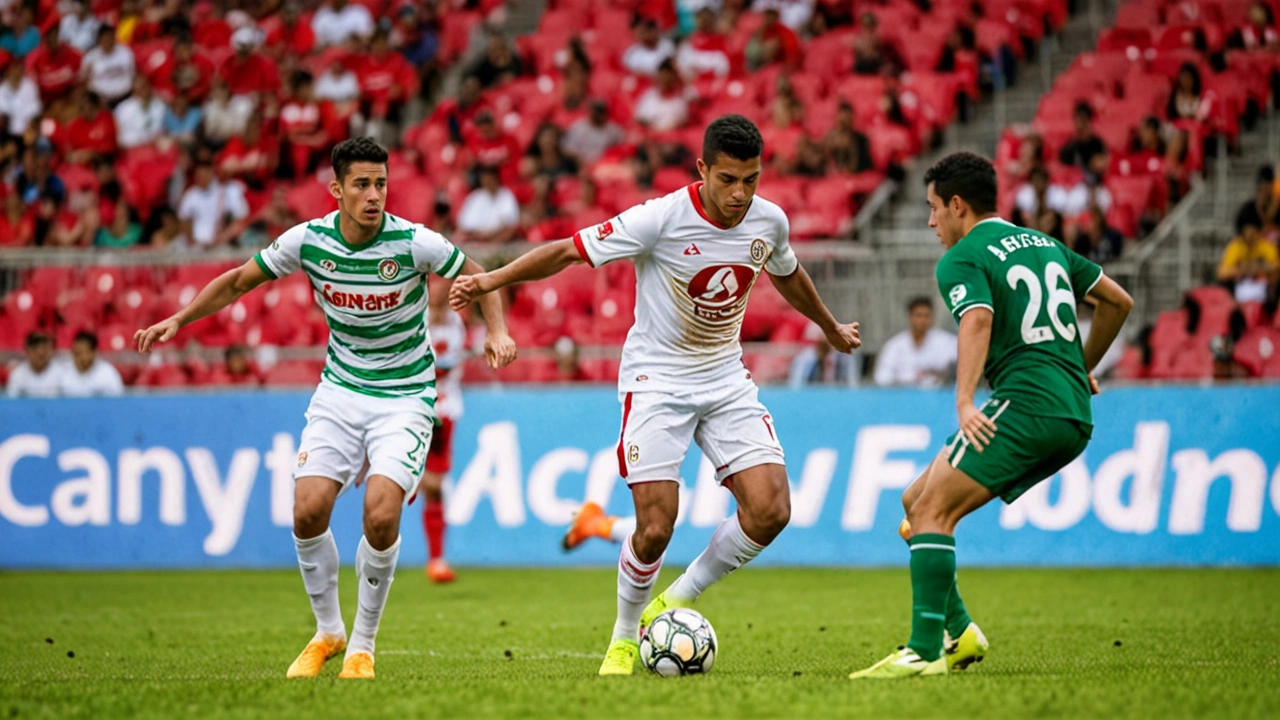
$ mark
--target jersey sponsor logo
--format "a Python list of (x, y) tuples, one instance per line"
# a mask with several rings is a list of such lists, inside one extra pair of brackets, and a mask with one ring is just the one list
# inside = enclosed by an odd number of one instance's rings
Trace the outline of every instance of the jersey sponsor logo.
[(401, 267), (397, 261), (393, 259), (386, 259), (379, 263), (378, 270), (380, 277), (388, 281), (394, 280), (400, 272)]
[(308, 452), (304, 450), (305, 451), (300, 452), (297, 458), (297, 467), (303, 467), (307, 463), (308, 457)]
[(686, 256), (702, 255), (695, 243), (691, 243), (682, 253)]
[(598, 236), (598, 240), (603, 240), (613, 233), (614, 229), (612, 221), (606, 221), (598, 226), (597, 230)]
[(336, 270), (336, 265), (333, 261), (328, 259), (325, 259), (320, 262), (320, 266), (327, 271), (332, 272)]
[(767, 247), (765, 241), (757, 238), (753, 240), (750, 246), (750, 256), (752, 261), (757, 264), (761, 264), (765, 259), (767, 252)]
[(967, 288), (963, 285), (957, 285), (952, 288), (949, 293), (949, 298), (953, 307), (964, 299), (967, 295)]
[(731, 315), (741, 309), (736, 306), (743, 300), (752, 283), (755, 273), (752, 268), (742, 265), (719, 265), (705, 268), (694, 276), (688, 286), (687, 291), (695, 306), (695, 310), (700, 317), (708, 319), (718, 319)]
[(399, 306), (401, 299), (401, 291), (396, 291), (385, 293), (353, 293), (334, 290), (332, 285), (326, 283), (321, 291), (326, 302), (336, 308), (345, 308), (376, 311), (386, 310)]

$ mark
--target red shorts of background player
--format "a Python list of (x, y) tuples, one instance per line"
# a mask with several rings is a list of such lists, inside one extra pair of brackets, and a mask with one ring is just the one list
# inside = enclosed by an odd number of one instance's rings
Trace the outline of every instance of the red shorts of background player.
[(452, 437), (454, 426), (453, 420), (448, 418), (441, 418), (441, 424), (435, 427), (432, 437), (426, 461), (426, 471), (437, 474), (443, 475), (448, 473), (451, 467), (452, 449)]

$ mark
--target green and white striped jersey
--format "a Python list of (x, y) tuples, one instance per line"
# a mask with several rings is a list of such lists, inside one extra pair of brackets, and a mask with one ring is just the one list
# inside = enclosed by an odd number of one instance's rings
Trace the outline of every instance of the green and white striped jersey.
[(377, 239), (360, 247), (350, 245), (342, 238), (336, 211), (326, 216), (291, 228), (253, 258), (264, 273), (275, 280), (298, 270), (305, 271), (314, 290), (315, 299), (324, 312), (331, 333), (321, 381), (373, 397), (422, 399), (433, 409), (436, 397), (434, 358), (426, 322), (428, 304), (426, 272), (434, 272), (450, 280), (459, 275), (466, 256), (443, 236), (419, 224), (385, 213)]

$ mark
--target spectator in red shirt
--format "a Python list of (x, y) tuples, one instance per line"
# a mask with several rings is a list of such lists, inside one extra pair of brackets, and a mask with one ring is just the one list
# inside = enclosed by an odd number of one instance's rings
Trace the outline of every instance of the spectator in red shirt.
[(203, 103), (210, 91), (216, 70), (211, 60), (198, 52), (189, 37), (182, 36), (176, 41), (169, 59), (154, 72), (151, 79), (158, 92), (167, 96), (183, 95), (195, 105)]
[(255, 51), (261, 39), (261, 32), (255, 27), (242, 27), (232, 34), (232, 45), (236, 53), (226, 61), (219, 73), (233, 95), (277, 94), (280, 89), (280, 80), (277, 67), (274, 62), (264, 55)]
[(503, 132), (497, 125), (492, 113), (485, 109), (476, 116), (475, 131), (467, 141), (467, 146), (477, 165), (498, 169), (504, 185), (514, 185), (518, 175), (518, 163), (521, 153), (518, 141), (510, 135)]
[(289, 175), (295, 178), (314, 171), (332, 143), (326, 128), (326, 111), (324, 105), (315, 99), (312, 75), (304, 71), (298, 71), (294, 74), (292, 95), (280, 110), (280, 129), (284, 145), (280, 155), (282, 161), (288, 163)]
[(5, 212), (0, 217), (0, 246), (19, 247), (31, 245), (34, 241), (35, 222), (33, 215), (29, 213), (20, 195), (15, 192), (10, 192), (5, 198)]
[(80, 70), (81, 54), (74, 48), (60, 41), (57, 27), (49, 29), (45, 37), (45, 43), (28, 57), (28, 70), (34, 77), (40, 90), (43, 103), (48, 107), (67, 93), (77, 82)]
[(252, 189), (260, 191), (266, 188), (274, 175), (278, 158), (278, 150), (274, 141), (262, 133), (262, 119), (256, 114), (249, 118), (243, 134), (233, 137), (219, 153), (216, 160), (218, 172), (221, 177), (239, 179)]
[(293, 2), (286, 2), (278, 20), (274, 20), (266, 36), (264, 52), (279, 63), (288, 54), (299, 58), (309, 56), (316, 47), (316, 38), (310, 22), (302, 19), (300, 6)]
[(373, 35), (370, 54), (362, 58), (357, 70), (366, 116), (374, 120), (388, 120), (399, 123), (401, 108), (417, 89), (417, 73), (402, 55), (391, 51), (388, 35), (380, 30)]
[(789, 69), (798, 67), (801, 57), (801, 46), (796, 33), (780, 22), (780, 16), (777, 8), (765, 9), (763, 16), (764, 22), (753, 38), (748, 50), (748, 62), (755, 68), (777, 64)]
[(484, 106), (481, 97), (482, 86), (476, 76), (467, 76), (462, 81), (456, 98), (446, 98), (441, 101), (430, 118), (429, 123), (440, 123), (448, 128), (451, 142), (459, 144), (464, 143), (464, 133), (470, 132), (473, 122)]
[(78, 117), (70, 123), (67, 130), (66, 147), (66, 160), (74, 164), (88, 164), (100, 156), (106, 157), (113, 156), (117, 149), (117, 129), (113, 115), (104, 102), (96, 93), (86, 92), (81, 98)]
[(679, 46), (676, 57), (677, 65), (688, 77), (697, 78), (712, 76), (724, 77), (730, 73), (731, 65), (726, 37), (718, 32), (715, 27), (716, 17), (712, 9), (704, 6), (697, 11), (695, 31)]

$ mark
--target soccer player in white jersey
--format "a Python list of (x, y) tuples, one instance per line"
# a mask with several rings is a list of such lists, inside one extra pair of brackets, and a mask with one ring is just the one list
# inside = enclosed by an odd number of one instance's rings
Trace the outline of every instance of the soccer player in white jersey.
[[(299, 270), (306, 272), (331, 331), (323, 377), (308, 407), (294, 478), (294, 538), (303, 581), (317, 624), (317, 632), (287, 671), (288, 677), (315, 677), (327, 660), (346, 650), (340, 678), (373, 678), (376, 633), (394, 575), (400, 547), (399, 523), (405, 495), (417, 485), (431, 440), (436, 396), (434, 359), (426, 326), (427, 272), (453, 278), (460, 272), (478, 273), (484, 269), (435, 231), (384, 212), (387, 189), (387, 151), (370, 138), (356, 138), (338, 144), (331, 155), (335, 177), (329, 187), (340, 209), (322, 218), (294, 226), (249, 261), (211, 281), (185, 309), (134, 336), (140, 352), (149, 353), (155, 343), (171, 340), (181, 327), (220, 310), (261, 284)], [(355, 482), (367, 455), (368, 460), (362, 536), (357, 551), (358, 605), (349, 643), (337, 596), (339, 553), (328, 521), (337, 496)], [(498, 298), (482, 306), (489, 327), (485, 350), (490, 367), (499, 368), (515, 359), (516, 347), (507, 332)]]
[[(789, 484), (774, 424), (743, 364), (738, 336), (750, 290), (764, 269), (787, 302), (819, 325), (835, 349), (848, 353), (861, 344), (856, 323), (842, 325), (832, 317), (789, 245), (789, 223), (781, 207), (755, 194), (761, 171), (762, 137), (754, 124), (742, 116), (728, 114), (707, 126), (698, 168), (702, 181), (624, 212), (569, 239), (547, 244), (492, 272), (458, 277), (449, 296), (454, 309), (511, 283), (545, 278), (577, 262), (597, 266), (616, 260), (633, 259), (637, 275), (636, 320), (625, 342), (619, 382), (623, 421), (618, 448), (619, 471), (632, 490), (637, 525), (621, 549), (617, 586), (618, 612), (610, 643), (599, 674), (626, 675), (634, 673), (640, 628), (669, 607), (689, 607), (707, 587), (758, 555), (785, 527), (790, 516)], [(733, 493), (739, 510), (717, 528), (707, 548), (667, 590), (648, 602), (677, 516), (679, 471), (692, 439), (715, 465), (717, 480)]]
[(455, 573), (444, 558), (444, 540), (446, 529), (442, 488), (444, 479), (451, 468), (453, 435), (455, 424), (463, 415), (462, 378), (462, 364), (466, 356), (467, 328), (461, 316), (449, 308), (445, 291), (430, 296), (428, 322), (436, 358), (438, 392), (436, 411), (439, 423), (435, 428), (426, 459), (426, 467), (417, 492), (423, 496), (423, 525), (428, 551), (427, 578), (433, 583), (447, 583), (455, 580)]

